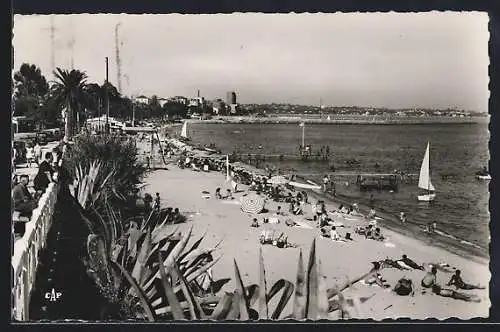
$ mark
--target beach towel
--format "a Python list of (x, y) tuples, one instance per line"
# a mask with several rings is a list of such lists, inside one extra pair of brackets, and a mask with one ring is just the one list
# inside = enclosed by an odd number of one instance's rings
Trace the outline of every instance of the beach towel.
[(386, 242), (385, 241), (384, 246), (391, 248), (395, 248), (396, 246), (394, 243)]
[(279, 219), (275, 217), (271, 217), (270, 219), (269, 217), (269, 223), (274, 224), (278, 224), (280, 223)]

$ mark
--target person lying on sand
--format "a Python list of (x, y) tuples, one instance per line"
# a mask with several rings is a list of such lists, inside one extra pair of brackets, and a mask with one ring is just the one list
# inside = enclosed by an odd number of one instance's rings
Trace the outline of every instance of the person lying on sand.
[(226, 195), (221, 198), (223, 199), (234, 199), (234, 197), (232, 195), (231, 189), (227, 189), (226, 191)]
[(387, 284), (387, 280), (383, 279), (383, 278), (380, 273), (376, 273), (374, 276), (370, 276), (362, 280), (362, 283), (369, 286), (376, 285), (382, 288), (389, 288), (390, 286), (391, 285)]
[(436, 267), (437, 270), (447, 273), (452, 273), (456, 271), (457, 270), (456, 268), (451, 266), (447, 263), (430, 263), (426, 264), (429, 268)]
[(383, 262), (387, 267), (398, 268), (396, 269), (403, 270), (410, 270), (410, 268), (408, 267), (403, 267), (405, 266), (401, 264), (396, 261), (392, 260), (393, 259), (386, 258)]
[(424, 270), (424, 267), (421, 265), (419, 265), (415, 262), (409, 258), (408, 258), (406, 254), (405, 253), (399, 261), (403, 262), (405, 264), (410, 267), (414, 269), (423, 270)]
[(485, 289), (485, 287), (484, 286), (476, 285), (469, 284), (464, 282), (460, 275), (461, 275), (461, 271), (460, 270), (456, 270), (455, 274), (451, 277), (450, 281), (447, 284), (447, 286), (453, 285), (458, 289), (468, 290), (475, 289)]
[(432, 287), (432, 292), (443, 297), (450, 297), (454, 299), (458, 299), (461, 300), (468, 302), (474, 302), (478, 303), (482, 301), (481, 300), (477, 295), (471, 294), (466, 294), (458, 292), (448, 288), (443, 288), (440, 286), (436, 284), (435, 283)]
[(429, 288), (433, 287), (436, 283), (436, 279), (437, 271), (436, 267), (432, 267), (431, 271), (426, 273), (426, 274), (422, 280), (421, 282), (421, 286), (425, 288)]

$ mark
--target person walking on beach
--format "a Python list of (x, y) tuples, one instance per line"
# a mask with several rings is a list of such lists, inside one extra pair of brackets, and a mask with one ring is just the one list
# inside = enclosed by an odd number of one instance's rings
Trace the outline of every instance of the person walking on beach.
[(329, 179), (328, 175), (325, 175), (323, 178), (323, 192), (326, 193), (328, 189), (329, 181)]
[(157, 191), (154, 203), (154, 210), (159, 211), (160, 209), (160, 203), (161, 201), (159, 193)]
[(405, 224), (407, 220), (406, 217), (405, 213), (404, 212), (400, 212), (400, 221), (404, 224)]
[(371, 194), (370, 197), (370, 208), (373, 209), (374, 209), (374, 207), (375, 199), (373, 194)]

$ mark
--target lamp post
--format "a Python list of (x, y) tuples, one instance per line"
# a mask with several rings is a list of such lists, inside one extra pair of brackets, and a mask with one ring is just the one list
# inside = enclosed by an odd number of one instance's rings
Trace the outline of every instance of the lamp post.
[(108, 57), (105, 58), (106, 70), (105, 91), (106, 99), (106, 116), (105, 133), (108, 134), (109, 132), (109, 103), (108, 84)]

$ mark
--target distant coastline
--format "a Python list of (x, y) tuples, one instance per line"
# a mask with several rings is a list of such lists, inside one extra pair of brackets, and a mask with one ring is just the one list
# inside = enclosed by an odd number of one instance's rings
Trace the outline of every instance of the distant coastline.
[(427, 117), (407, 116), (403, 117), (369, 116), (349, 116), (343, 115), (341, 116), (330, 116), (330, 119), (324, 118), (320, 119), (316, 118), (310, 118), (297, 116), (293, 117), (277, 116), (258, 117), (252, 116), (226, 116), (214, 117), (210, 119), (193, 119), (187, 120), (191, 123), (222, 124), (226, 123), (231, 124), (239, 123), (244, 124), (299, 124), (303, 122), (306, 124), (325, 125), (334, 124), (357, 124), (400, 125), (404, 124), (409, 125), (413, 124), (417, 125), (426, 124), (466, 124), (489, 123), (489, 116), (479, 117), (441, 117), (437, 116)]

